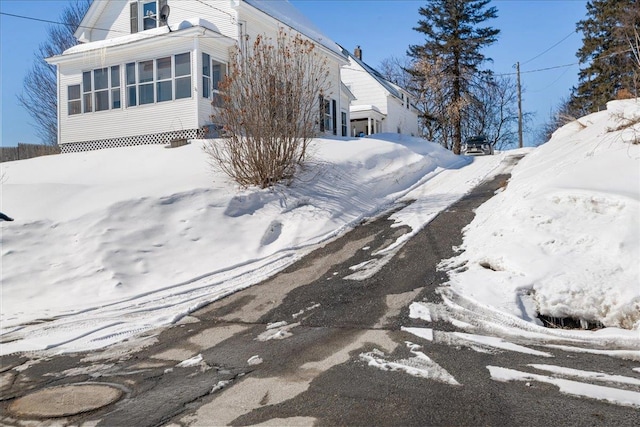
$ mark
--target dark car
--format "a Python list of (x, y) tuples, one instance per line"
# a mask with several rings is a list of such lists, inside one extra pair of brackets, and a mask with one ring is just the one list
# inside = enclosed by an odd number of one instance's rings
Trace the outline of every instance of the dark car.
[(461, 150), (462, 154), (471, 155), (494, 155), (494, 149), (492, 145), (485, 136), (474, 136), (464, 141), (463, 145)]

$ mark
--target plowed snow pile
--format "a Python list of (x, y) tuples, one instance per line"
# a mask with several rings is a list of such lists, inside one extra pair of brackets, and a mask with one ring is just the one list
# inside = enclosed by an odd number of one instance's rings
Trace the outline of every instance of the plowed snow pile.
[(640, 104), (638, 100), (609, 102), (607, 110), (589, 115), (567, 125), (555, 132), (551, 140), (528, 155), (516, 166), (507, 189), (480, 207), (474, 220), (466, 229), (461, 254), (447, 262), (448, 266), (461, 267), (451, 274), (452, 290), (499, 311), (505, 311), (538, 323), (537, 313), (558, 318), (570, 317), (578, 321), (600, 322), (606, 326), (640, 330), (640, 131)]

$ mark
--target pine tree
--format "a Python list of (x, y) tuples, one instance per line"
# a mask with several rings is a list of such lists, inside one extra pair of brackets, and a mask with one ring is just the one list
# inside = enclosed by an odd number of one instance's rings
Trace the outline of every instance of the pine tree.
[(587, 3), (587, 17), (577, 23), (577, 30), (583, 33), (583, 45), (576, 54), (582, 64), (587, 64), (580, 70), (578, 86), (573, 89), (569, 108), (577, 116), (596, 111), (605, 106), (608, 101), (621, 97), (638, 97), (639, 65), (634, 60), (633, 50), (629, 42), (640, 25), (640, 3), (636, 0), (592, 0)]
[[(451, 147), (456, 154), (460, 153), (463, 131), (463, 117), (465, 105), (470, 103), (472, 82), (481, 72), (480, 65), (488, 59), (481, 52), (482, 48), (495, 42), (500, 30), (489, 27), (479, 27), (483, 22), (497, 17), (497, 8), (487, 6), (490, 0), (429, 0), (426, 6), (419, 9), (421, 17), (415, 30), (425, 35), (426, 39), (424, 44), (410, 46), (408, 53), (416, 62), (416, 68), (412, 71), (416, 77), (426, 82), (438, 82), (439, 88), (425, 88), (425, 90), (433, 90), (446, 94), (444, 107), (447, 115), (451, 121), (452, 143)], [(425, 74), (426, 70), (437, 72), (440, 76), (429, 76)]]
[(61, 54), (65, 50), (77, 44), (74, 34), (86, 12), (91, 4), (92, 0), (76, 0), (64, 9), (60, 18), (61, 23), (47, 28), (47, 40), (40, 45), (38, 50), (34, 54), (34, 62), (32, 68), (28, 72), (23, 83), (23, 92), (18, 97), (18, 101), (27, 111), (35, 122), (36, 133), (45, 144), (57, 145), (57, 84), (56, 67), (47, 63), (45, 58)]

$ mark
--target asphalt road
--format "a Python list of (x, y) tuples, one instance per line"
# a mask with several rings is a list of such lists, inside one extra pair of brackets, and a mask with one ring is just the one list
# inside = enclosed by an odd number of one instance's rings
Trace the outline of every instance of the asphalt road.
[[(438, 270), (438, 262), (454, 255), (453, 248), (462, 242), (461, 229), (473, 219), (475, 209), (508, 182), (509, 175), (502, 175), (482, 184), (435, 219), (397, 251), (391, 260), (369, 277), (353, 280), (354, 267), (382, 257), (374, 255), (409, 230), (393, 226), (387, 215), (369, 221), (320, 248), (273, 278), (202, 308), (173, 327), (154, 332), (100, 352), (55, 356), (43, 360), (36, 355), (12, 355), (1, 358), (0, 407), (3, 425), (189, 426), (194, 425), (421, 425), (593, 425), (640, 426), (639, 409), (563, 393), (554, 385), (538, 381), (501, 382), (491, 379), (488, 365), (530, 372), (529, 364), (548, 364), (627, 376), (639, 362), (602, 355), (567, 352), (542, 346), (543, 341), (517, 342), (554, 357), (510, 351), (493, 351), (463, 344), (451, 338), (458, 327), (445, 317), (428, 322), (408, 316), (411, 301), (423, 301), (436, 305), (444, 303), (436, 289), (446, 282), (446, 273)], [(426, 340), (400, 329), (407, 326), (432, 328), (440, 339)], [(640, 386), (617, 386), (624, 390), (640, 391)], [(105, 385), (103, 389), (87, 389), (87, 385)]]

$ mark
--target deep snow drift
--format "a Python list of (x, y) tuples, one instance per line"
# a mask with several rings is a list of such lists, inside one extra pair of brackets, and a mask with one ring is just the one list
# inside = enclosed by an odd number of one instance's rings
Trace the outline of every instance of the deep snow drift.
[(536, 312), (558, 318), (570, 317), (578, 320), (601, 323), (606, 326), (640, 330), (640, 143), (640, 104), (635, 100), (610, 102), (607, 110), (586, 116), (556, 131), (551, 140), (524, 158), (514, 170), (507, 190), (496, 196), (480, 207), (474, 220), (466, 229), (461, 254), (446, 264), (452, 266), (464, 265), (465, 269), (451, 275), (451, 287), (455, 291), (488, 306), (537, 322)]
[[(2, 164), (2, 211), (15, 219), (14, 223), (0, 222), (2, 267), (0, 329), (2, 354), (26, 350), (77, 351), (103, 347), (159, 326), (172, 324), (197, 308), (275, 274), (327, 240), (358, 224), (364, 218), (379, 214), (399, 200), (416, 200), (391, 216), (400, 225), (409, 225), (415, 233), (482, 180), (501, 171), (501, 161), (514, 152), (475, 158), (457, 157), (435, 144), (399, 135), (379, 135), (374, 138), (317, 139), (313, 146), (313, 159), (303, 175), (290, 187), (271, 190), (239, 190), (209, 166), (200, 141), (173, 150), (158, 146), (143, 146), (52, 156)], [(636, 337), (640, 326), (638, 315), (640, 297), (638, 266), (639, 252), (640, 146), (624, 142), (640, 133), (639, 126), (610, 132), (606, 129), (620, 125), (612, 111), (623, 111), (628, 117), (640, 115), (640, 105), (631, 101), (610, 103), (611, 111), (597, 113), (559, 130), (548, 144), (531, 151), (519, 164), (507, 189), (482, 206), (466, 231), (462, 254), (443, 264), (459, 268), (453, 274), (449, 290), (499, 315), (536, 324), (535, 310), (554, 316), (572, 316), (604, 322), (608, 336)], [(354, 281), (374, 273), (412, 236), (409, 232), (371, 263), (352, 274)]]

